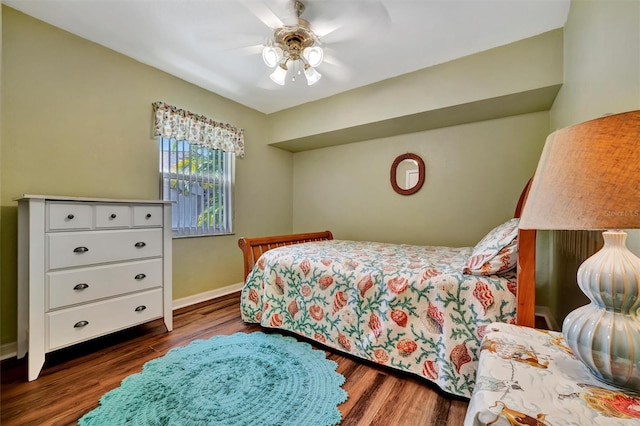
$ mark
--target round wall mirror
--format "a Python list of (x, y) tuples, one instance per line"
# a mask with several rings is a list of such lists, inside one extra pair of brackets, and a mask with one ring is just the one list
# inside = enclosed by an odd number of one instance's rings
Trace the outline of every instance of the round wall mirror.
[(390, 183), (396, 193), (403, 195), (410, 195), (416, 193), (423, 185), (425, 178), (425, 165), (420, 156), (412, 153), (407, 153), (399, 156), (395, 159), (391, 167), (390, 174)]

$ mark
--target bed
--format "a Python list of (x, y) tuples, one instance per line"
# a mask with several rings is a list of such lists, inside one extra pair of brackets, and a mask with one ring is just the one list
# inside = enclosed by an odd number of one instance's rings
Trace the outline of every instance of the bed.
[(335, 240), (330, 231), (254, 238), (241, 238), (238, 243), (244, 254), (245, 283), (241, 298), (241, 315), (245, 322), (258, 323), (265, 327), (289, 331), (350, 355), (423, 377), (449, 393), (468, 398), (473, 390), (480, 342), (485, 328), (494, 321), (531, 326), (534, 322), (534, 297), (535, 231), (517, 230), (518, 219), (528, 191), (529, 182), (520, 196), (513, 218), (495, 227), (475, 247), (446, 247)]

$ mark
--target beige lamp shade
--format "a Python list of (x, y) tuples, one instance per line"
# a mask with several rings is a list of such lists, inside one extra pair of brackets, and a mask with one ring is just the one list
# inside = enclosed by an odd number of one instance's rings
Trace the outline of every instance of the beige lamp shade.
[(623, 229), (640, 228), (640, 110), (603, 117), (558, 130), (547, 138), (518, 226), (523, 229), (574, 230)]

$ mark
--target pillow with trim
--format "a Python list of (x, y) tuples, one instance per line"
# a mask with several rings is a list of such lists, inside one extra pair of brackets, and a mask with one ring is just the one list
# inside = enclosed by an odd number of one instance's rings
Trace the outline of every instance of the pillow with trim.
[(474, 248), (472, 253), (465, 263), (463, 269), (463, 274), (482, 275), (489, 275), (496, 274), (508, 271), (516, 267), (518, 252), (518, 248), (517, 239), (519, 218), (513, 218), (494, 228), (478, 242)]

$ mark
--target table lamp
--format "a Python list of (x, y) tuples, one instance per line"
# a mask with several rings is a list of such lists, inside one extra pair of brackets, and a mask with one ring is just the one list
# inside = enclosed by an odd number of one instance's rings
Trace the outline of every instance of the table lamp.
[(579, 267), (577, 275), (578, 286), (592, 302), (571, 312), (564, 320), (562, 330), (565, 340), (576, 358), (583, 362), (596, 377), (610, 384), (636, 391), (640, 390), (640, 260), (626, 246), (626, 233), (623, 229), (640, 228), (640, 110), (607, 116), (555, 131), (547, 138), (519, 224), (520, 229), (565, 230), (603, 230), (604, 247)]

